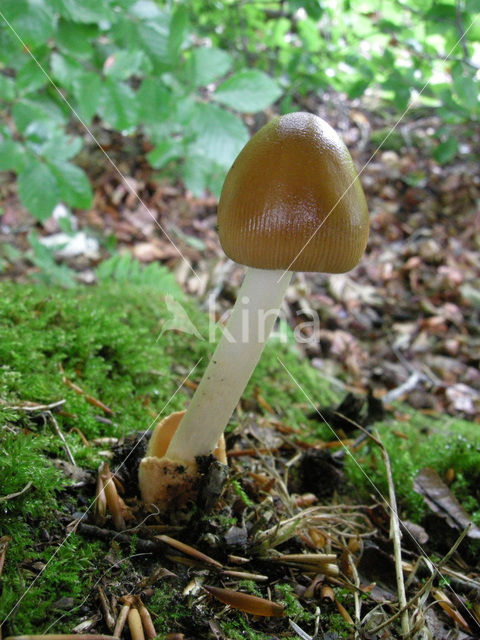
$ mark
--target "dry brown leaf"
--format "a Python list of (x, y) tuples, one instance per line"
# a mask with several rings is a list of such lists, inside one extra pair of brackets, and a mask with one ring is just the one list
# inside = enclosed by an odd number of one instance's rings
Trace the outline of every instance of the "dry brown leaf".
[(472, 633), (469, 626), (463, 617), (458, 611), (445, 593), (439, 589), (434, 588), (436, 589), (432, 589), (432, 594), (435, 599), (439, 604), (440, 606), (455, 622), (459, 626), (468, 633)]
[(155, 540), (156, 539), (167, 544), (172, 547), (177, 549), (188, 555), (196, 560), (210, 565), (218, 569), (222, 569), (222, 564), (217, 561), (209, 556), (188, 545), (170, 537), (166, 535), (155, 536)]
[(435, 470), (428, 467), (419, 471), (413, 482), (413, 487), (416, 492), (423, 496), (425, 501), (432, 511), (444, 517), (449, 526), (462, 531), (469, 526), (471, 526), (467, 536), (474, 539), (480, 539), (480, 528), (473, 523), (469, 515), (463, 508)]
[(283, 617), (284, 613), (284, 609), (283, 605), (261, 598), (233, 590), (204, 585), (205, 590), (221, 602), (233, 608), (255, 615), (267, 617)]

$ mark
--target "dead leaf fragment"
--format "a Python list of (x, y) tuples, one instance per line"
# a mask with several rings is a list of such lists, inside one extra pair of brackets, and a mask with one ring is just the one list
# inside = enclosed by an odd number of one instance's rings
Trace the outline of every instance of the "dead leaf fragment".
[(190, 546), (166, 535), (159, 535), (154, 538), (173, 547), (179, 550), (202, 563), (210, 565), (217, 569), (223, 569), (222, 565), (218, 561)]
[(474, 524), (469, 516), (434, 469), (428, 467), (420, 470), (414, 480), (413, 485), (414, 490), (424, 497), (425, 501), (431, 510), (445, 518), (450, 527), (463, 531), (465, 529), (470, 526), (468, 537), (475, 539), (480, 539), (480, 528)]
[(439, 604), (442, 609), (454, 620), (456, 624), (466, 632), (471, 634), (471, 630), (467, 622), (453, 604), (446, 594), (441, 590), (436, 588), (432, 590), (432, 594), (435, 599)]
[(211, 586), (204, 585), (204, 589), (214, 597), (224, 604), (228, 605), (233, 608), (255, 615), (267, 617), (283, 617), (284, 613), (284, 606), (265, 599), (229, 589), (220, 588)]

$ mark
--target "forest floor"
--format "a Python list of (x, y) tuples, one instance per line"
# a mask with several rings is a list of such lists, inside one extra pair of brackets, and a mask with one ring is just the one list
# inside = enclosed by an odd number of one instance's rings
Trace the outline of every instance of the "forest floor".
[[(357, 105), (335, 110), (331, 101), (320, 105), (319, 112), (343, 137), (360, 172), (371, 215), (371, 234), (366, 254), (357, 269), (346, 275), (295, 274), (281, 317), (297, 340), (295, 348), (325, 380), (329, 380), (347, 403), (322, 408), (321, 422), (325, 414), (345, 440), (359, 435), (348, 423), (369, 427), (375, 420), (375, 399), (400, 422), (408, 422), (409, 409), (422, 419), (423, 436), (429, 437), (427, 423), (438, 418), (475, 428), (480, 422), (480, 171), (474, 152), (479, 143), (459, 130), (461, 156), (441, 167), (430, 155), (431, 135), (441, 124), (435, 117), (418, 115), (398, 124)], [(398, 608), (384, 605), (397, 598), (395, 551), (388, 532), (389, 514), (376, 500), (367, 508), (340, 504), (329, 489), (320, 499), (304, 486), (286, 487), (281, 476), (266, 474), (257, 450), (250, 458), (248, 490), (240, 514), (229, 512), (230, 520), (187, 536), (179, 527), (163, 530), (199, 549), (213, 530), (234, 538), (230, 548), (248, 555), (251, 532), (238, 525), (242, 518), (264, 528), (256, 542), (256, 563), (232, 567), (234, 553), (222, 558), (221, 572), (237, 570), (242, 590), (283, 604), (264, 623), (252, 624), (251, 611), (262, 614), (263, 602), (238, 601), (232, 593), (214, 591), (225, 582), (217, 579), (209, 594), (240, 613), (229, 627), (203, 611), (205, 594), (198, 582), (210, 563), (186, 548), (183, 557), (172, 556), (163, 571), (181, 574), (182, 611), (168, 619), (176, 638), (195, 638), (183, 607), (188, 596), (198, 603), (193, 607), (203, 624), (203, 638), (351, 638), (361, 599), (368, 613), (357, 633), (365, 639), (398, 637), (401, 616), (388, 620)], [(0, 218), (0, 279), (22, 283), (34, 279), (95, 284), (98, 265), (112, 254), (128, 252), (144, 265), (159, 262), (169, 268), (182, 288), (217, 320), (232, 303), (244, 270), (223, 256), (216, 231), (216, 200), (213, 196), (195, 197), (170, 177), (154, 175), (143, 157), (148, 150), (143, 139), (117, 140), (105, 132), (98, 132), (113, 163), (87, 141), (81, 160), (94, 185), (94, 203), (89, 211), (75, 212), (69, 223), (74, 241), (58, 250), (52, 263), (39, 247), (33, 255), (28, 240), (34, 230), (42, 241), (57, 241), (68, 217), (55, 216), (40, 227), (20, 205), (10, 175), (1, 182), (3, 209)], [(461, 553), (450, 547), (472, 517), (478, 524), (480, 512), (457, 512), (452, 480), (466, 474), (459, 459), (457, 468), (450, 468), (440, 477), (424, 472), (415, 489), (425, 497), (432, 517), (410, 526), (427, 555), (452, 553), (429, 583), (428, 565), (420, 569), (420, 556), (404, 541), (404, 570), (409, 579), (411, 625), (417, 624), (416, 637), (473, 638), (480, 634), (480, 587), (475, 524), (471, 527)], [(287, 555), (313, 552), (320, 554), (334, 548), (340, 573), (316, 559), (310, 567)], [(87, 606), (82, 619), (94, 621), (81, 629), (107, 632), (107, 606)], [(325, 620), (310, 606), (307, 612), (299, 603), (309, 595), (315, 597), (319, 608), (339, 615), (338, 628), (322, 627)], [(108, 526), (84, 525), (83, 535), (111, 544), (114, 556), (116, 536)], [(289, 510), (254, 508), (264, 493), (290, 505)], [(165, 573), (153, 607), (173, 607)], [(321, 455), (307, 463), (336, 479), (335, 463)], [(278, 418), (268, 395), (260, 388), (254, 407)], [(473, 503), (478, 510), (480, 478), (467, 478)], [(265, 548), (279, 547), (284, 560), (275, 568)], [(438, 529), (449, 529), (447, 549), (438, 543)], [(409, 431), (409, 447), (421, 449), (420, 437)], [(293, 520), (302, 523), (300, 535), (285, 532)], [(304, 446), (304, 452), (329, 451), (316, 443)], [(283, 443), (298, 448), (295, 436), (283, 434)], [(149, 600), (151, 588), (131, 589)], [(164, 551), (170, 541), (165, 538), (155, 544)], [(366, 418), (364, 403), (371, 398)], [(318, 532), (322, 517), (328, 523)]]
[[(359, 170), (371, 213), (371, 235), (366, 253), (359, 266), (347, 275), (297, 274), (284, 310), (292, 327), (312, 319), (313, 312), (320, 316), (321, 333), (316, 340), (305, 340), (307, 354), (313, 365), (363, 390), (373, 387), (380, 396), (414, 378), (415, 384), (408, 387), (408, 401), (415, 407), (475, 417), (480, 407), (480, 331), (479, 327), (480, 287), (480, 173), (475, 150), (479, 141), (459, 135), (462, 154), (443, 167), (430, 157), (432, 134), (442, 124), (434, 117), (417, 117), (399, 123), (392, 132), (395, 122), (355, 107), (338, 110), (328, 103), (319, 107), (320, 114), (339, 132), (349, 148)], [(87, 140), (81, 159), (94, 185), (95, 197), (91, 210), (75, 213), (75, 223), (82, 232), (74, 244), (57, 252), (57, 260), (73, 268), (80, 282), (95, 282), (94, 267), (112, 251), (128, 251), (143, 264), (162, 262), (175, 272), (177, 280), (187, 292), (204, 302), (213, 288), (219, 289), (219, 308), (209, 309), (220, 314), (231, 302), (244, 270), (228, 261), (221, 250), (216, 229), (216, 199), (211, 196), (196, 198), (170, 179), (153, 174), (145, 160), (146, 144), (141, 140), (117, 140), (100, 131), (100, 139), (114, 166)], [(0, 218), (2, 278), (21, 279), (39, 270), (28, 261), (28, 235), (37, 225), (19, 203), (14, 186), (8, 179), (2, 183), (3, 214)], [(51, 217), (38, 232), (52, 244), (61, 242), (59, 221)]]

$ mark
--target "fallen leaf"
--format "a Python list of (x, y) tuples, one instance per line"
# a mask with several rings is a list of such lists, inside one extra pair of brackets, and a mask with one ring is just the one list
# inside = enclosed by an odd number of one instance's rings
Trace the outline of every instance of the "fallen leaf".
[(267, 617), (283, 617), (284, 613), (284, 609), (283, 605), (261, 598), (233, 590), (204, 585), (205, 590), (221, 602), (234, 608), (255, 615)]
[(480, 528), (473, 523), (470, 517), (454, 496), (448, 487), (443, 481), (434, 469), (428, 467), (419, 471), (413, 482), (413, 487), (416, 492), (423, 496), (425, 501), (432, 511), (444, 517), (450, 527), (457, 529), (462, 531), (470, 525), (470, 529), (467, 535), (471, 538), (476, 539), (480, 539)]

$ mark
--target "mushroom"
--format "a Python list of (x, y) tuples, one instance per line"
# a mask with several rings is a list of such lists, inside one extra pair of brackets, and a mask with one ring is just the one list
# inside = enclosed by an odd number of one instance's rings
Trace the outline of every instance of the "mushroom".
[(230, 317), (210, 362), (185, 414), (174, 429), (164, 457), (155, 461), (157, 472), (151, 478), (145, 472), (153, 463), (148, 456), (141, 462), (139, 479), (144, 502), (155, 501), (158, 506), (164, 506), (163, 500), (152, 500), (151, 481), (157, 482), (167, 475), (170, 479), (180, 466), (183, 475), (191, 479), (195, 477), (197, 456), (208, 455), (215, 449), (260, 357), (276, 319), (293, 271), (345, 272), (356, 266), (365, 250), (369, 231), (367, 203), (350, 154), (338, 135), (324, 120), (312, 114), (297, 112), (274, 119), (254, 135), (241, 151), (226, 177), (218, 206), (218, 222), (220, 241), (226, 255), (248, 268)]

